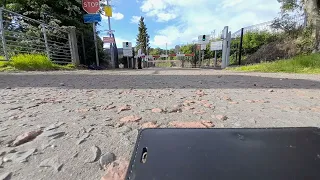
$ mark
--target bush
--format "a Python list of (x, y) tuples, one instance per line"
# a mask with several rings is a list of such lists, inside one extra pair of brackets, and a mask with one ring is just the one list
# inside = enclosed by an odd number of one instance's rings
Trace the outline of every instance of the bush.
[(71, 70), (75, 68), (73, 64), (63, 65), (54, 64), (54, 63), (50, 61), (46, 55), (40, 54), (18, 54), (20, 55), (13, 56), (10, 60), (9, 62), (1, 62), (0, 65), (1, 71), (12, 70), (16, 70), (35, 71), (39, 71), (58, 70)]
[(47, 56), (40, 54), (18, 54), (20, 55), (13, 56), (11, 59), (10, 64), (17, 69), (22, 70), (32, 71), (37, 70), (50, 70), (54, 69), (54, 65), (53, 64), (47, 57)]
[(239, 71), (260, 72), (276, 72), (297, 73), (307, 73), (320, 74), (320, 54), (314, 54), (310, 55), (303, 55), (297, 56), (291, 59), (285, 60), (281, 60), (273, 62), (270, 62), (253, 65), (245, 66), (235, 68), (231, 68), (229, 69)]
[(297, 47), (300, 54), (310, 54), (314, 49), (314, 43), (315, 39), (312, 36), (313, 27), (308, 27), (304, 29), (301, 34), (296, 40)]
[(0, 68), (5, 67), (7, 67), (9, 63), (6, 61), (0, 61)]
[[(273, 42), (278, 41), (282, 38), (280, 34), (273, 33), (266, 31), (251, 31), (253, 32), (248, 32), (244, 34), (243, 41), (242, 60), (242, 62), (245, 62), (247, 56), (249, 56), (257, 51), (264, 46)], [(239, 63), (236, 60), (236, 54), (238, 57), (239, 53), (240, 37), (236, 37), (231, 43), (231, 52), (230, 63), (231, 65)]]
[(274, 34), (264, 31), (266, 32), (249, 32), (244, 35), (243, 40), (243, 50), (245, 54), (251, 54), (257, 51), (261, 46), (277, 40), (278, 38), (276, 34)]

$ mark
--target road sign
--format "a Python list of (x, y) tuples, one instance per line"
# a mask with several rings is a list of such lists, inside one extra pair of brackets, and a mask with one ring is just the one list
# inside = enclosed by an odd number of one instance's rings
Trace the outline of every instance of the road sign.
[(84, 17), (84, 23), (90, 23), (101, 22), (101, 15), (99, 14), (85, 14)]
[(96, 14), (100, 9), (100, 0), (82, 0), (82, 6), (84, 10), (85, 11), (90, 14)]
[(130, 42), (123, 42), (123, 49), (127, 49), (132, 51), (132, 43)]
[(115, 43), (115, 39), (112, 37), (103, 37), (103, 42), (106, 43)]
[(112, 17), (112, 7), (110, 6), (105, 6), (104, 8), (105, 16), (110, 17)]
[(211, 42), (210, 50), (212, 51), (221, 50), (222, 50), (223, 46), (223, 41), (218, 41), (214, 42)]
[(210, 40), (210, 35), (199, 35), (198, 38), (198, 43), (201, 44), (208, 44)]
[(132, 49), (123, 49), (123, 56), (130, 57), (134, 56), (133, 55)]

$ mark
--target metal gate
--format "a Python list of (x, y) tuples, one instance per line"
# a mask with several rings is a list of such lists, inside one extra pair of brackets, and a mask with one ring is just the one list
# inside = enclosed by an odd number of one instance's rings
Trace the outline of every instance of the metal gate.
[(75, 28), (62, 28), (49, 25), (44, 23), (40, 21), (35, 20), (14, 12), (7, 10), (3, 8), (0, 8), (0, 37), (1, 41), (0, 50), (0, 60), (4, 61), (8, 61), (14, 56), (20, 54), (45, 54), (49, 59), (55, 63), (66, 64), (71, 63), (78, 64), (78, 54), (77, 43), (75, 32)]

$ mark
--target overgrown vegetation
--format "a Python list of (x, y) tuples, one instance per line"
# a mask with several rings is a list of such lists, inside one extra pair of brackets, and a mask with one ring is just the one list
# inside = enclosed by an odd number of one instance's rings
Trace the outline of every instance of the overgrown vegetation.
[(281, 3), (281, 13), (284, 15), (289, 13), (293, 13), (297, 11), (303, 11), (307, 18), (307, 22), (306, 25), (311, 28), (311, 36), (313, 40), (312, 46), (313, 52), (320, 52), (320, 27), (319, 23), (320, 13), (320, 1), (318, 0), (278, 0), (279, 3)]
[[(86, 64), (89, 65), (95, 62), (95, 49), (93, 39), (92, 24), (87, 24), (83, 23), (83, 15), (87, 13), (82, 8), (82, 0), (58, 0), (60, 1), (52, 0), (0, 0), (0, 5), (9, 10), (23, 15), (28, 17), (42, 22), (47, 24), (51, 26), (63, 28), (75, 27), (78, 33), (83, 33), (84, 37), (85, 52), (87, 61)], [(30, 36), (41, 37), (41, 27), (36, 23), (21, 21), (13, 20), (11, 19), (16, 17), (7, 16), (5, 13), (3, 18), (9, 23), (4, 23), (6, 29), (10, 29), (11, 32), (16, 32), (21, 34)], [(59, 43), (66, 43), (59, 37), (63, 37), (59, 31), (47, 31), (47, 36), (53, 40)], [(99, 57), (101, 64), (107, 64), (103, 61), (106, 59), (105, 54), (103, 51), (103, 43), (100, 37), (97, 35)], [(26, 38), (22, 42), (18, 42), (20, 46), (28, 46), (36, 44), (40, 44), (38, 39), (33, 40)], [(78, 49), (80, 58), (82, 60), (81, 63), (84, 64), (83, 50), (80, 46)], [(82, 42), (81, 36), (78, 36), (78, 42)], [(104, 7), (105, 2), (101, 1), (100, 5)]]
[(13, 56), (10, 61), (6, 62), (4, 61), (0, 61), (0, 71), (10, 71), (14, 70), (33, 71), (40, 71), (59, 70), (72, 70), (76, 68), (73, 64), (61, 65), (55, 64), (50, 61), (50, 59), (48, 59), (46, 55), (38, 54), (21, 54), (19, 55)]
[(234, 68), (230, 68), (228, 69), (238, 71), (257, 72), (276, 72), (295, 73), (299, 73), (316, 74), (320, 74), (320, 54), (313, 54), (309, 55), (303, 55), (297, 56), (291, 59), (275, 61), (276, 62), (267, 62), (253, 65), (243, 66)]
[[(258, 31), (254, 32), (247, 32), (243, 37), (243, 41), (242, 60), (243, 60), (242, 64), (250, 63), (254, 63), (249, 61), (248, 61), (247, 57), (256, 52), (262, 47), (265, 45), (278, 40), (282, 38), (281, 34), (276, 34), (266, 31)], [(231, 51), (230, 56), (231, 54), (230, 60), (230, 64), (238, 64), (239, 48), (240, 41), (240, 37), (238, 37), (232, 41), (231, 47)]]

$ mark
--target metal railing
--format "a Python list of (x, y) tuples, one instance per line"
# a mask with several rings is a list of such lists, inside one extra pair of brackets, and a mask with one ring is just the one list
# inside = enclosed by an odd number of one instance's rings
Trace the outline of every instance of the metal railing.
[(8, 61), (14, 56), (20, 54), (43, 54), (47, 56), (53, 62), (62, 64), (73, 63), (77, 62), (77, 54), (74, 53), (78, 51), (77, 50), (75, 33), (75, 29), (72, 28), (66, 29), (49, 25), (37, 20), (32, 19), (17, 13), (7, 10), (3, 8), (0, 8), (0, 38), (1, 42), (0, 49), (0, 60), (4, 61)]
[[(263, 32), (276, 33), (280, 33), (284, 31), (280, 29), (278, 29), (272, 26), (275, 21), (273, 19), (272, 21), (268, 21), (263, 23), (258, 24), (249, 26), (243, 28), (244, 30), (244, 34), (248, 33), (249, 32)], [(302, 16), (295, 16), (293, 20), (292, 18), (292, 21), (295, 22), (295, 28), (305, 27), (306, 25), (306, 19), (304, 15)], [(236, 38), (241, 36), (241, 33), (242, 29), (239, 29), (239, 30), (235, 32), (232, 34), (232, 38)]]

